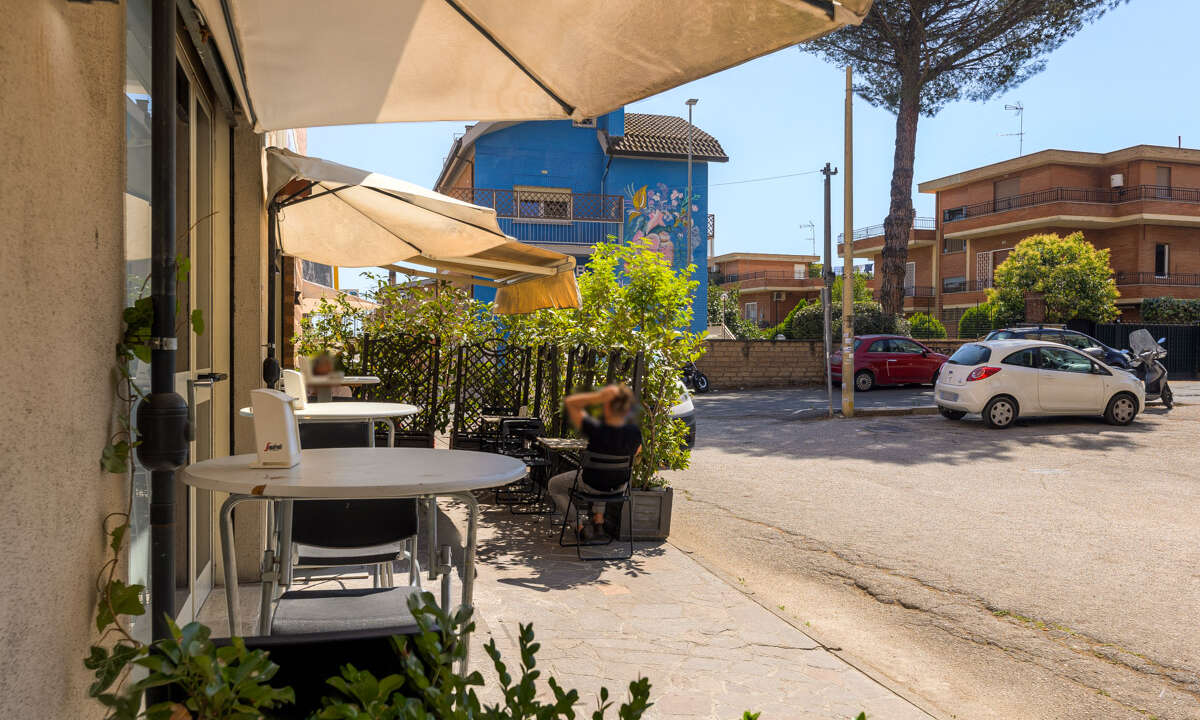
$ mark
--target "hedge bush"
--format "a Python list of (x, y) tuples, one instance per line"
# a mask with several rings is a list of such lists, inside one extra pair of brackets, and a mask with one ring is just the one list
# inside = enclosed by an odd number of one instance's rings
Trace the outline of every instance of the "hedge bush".
[[(884, 314), (881, 304), (873, 301), (854, 302), (854, 331), (855, 335), (876, 334), (892, 334), (909, 335), (909, 324), (903, 317)], [(790, 338), (795, 339), (821, 339), (823, 335), (823, 310), (820, 303), (815, 303), (800, 310), (792, 317)], [(834, 303), (831, 307), (831, 323), (834, 329), (834, 338), (840, 337), (841, 314), (841, 303)]]
[(958, 338), (981, 338), (995, 328), (993, 322), (993, 308), (986, 304), (967, 309), (959, 320), (958, 333)]
[(947, 332), (945, 326), (937, 319), (925, 313), (916, 313), (908, 319), (911, 329), (912, 337), (928, 339), (943, 338), (947, 338)]
[(1141, 312), (1143, 320), (1148, 323), (1187, 324), (1200, 324), (1200, 300), (1194, 299), (1178, 299), (1173, 297), (1165, 296), (1145, 299), (1141, 305)]

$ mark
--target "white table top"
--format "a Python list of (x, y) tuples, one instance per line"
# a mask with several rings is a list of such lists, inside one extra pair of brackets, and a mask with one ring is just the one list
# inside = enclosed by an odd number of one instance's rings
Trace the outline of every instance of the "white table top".
[(378, 384), (381, 380), (375, 376), (351, 376), (331, 375), (305, 376), (305, 384), (312, 387), (325, 386), (350, 386)]
[[(310, 402), (302, 409), (294, 410), (297, 420), (357, 420), (378, 418), (407, 417), (421, 412), (421, 407), (400, 403), (347, 401), (345, 402)], [(244, 417), (254, 417), (253, 407), (244, 407), (239, 410), (239, 414)]]
[(239, 494), (291, 499), (314, 499), (327, 498), (352, 499), (403, 498), (437, 494), (442, 495), (503, 485), (523, 477), (528, 469), (522, 461), (503, 455), (471, 451), (418, 448), (331, 448), (301, 450), (301, 463), (292, 468), (261, 469), (249, 466), (258, 459), (255, 454), (236, 455), (204, 461), (182, 468), (182, 482), (197, 488)]

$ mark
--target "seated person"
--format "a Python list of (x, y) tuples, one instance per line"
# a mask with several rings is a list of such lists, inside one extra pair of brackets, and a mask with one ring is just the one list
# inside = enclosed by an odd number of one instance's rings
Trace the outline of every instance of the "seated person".
[[(599, 454), (629, 457), (635, 457), (640, 452), (642, 441), (641, 429), (631, 417), (634, 395), (624, 384), (607, 386), (597, 391), (570, 395), (564, 401), (569, 421), (588, 441), (587, 450)], [(611, 493), (620, 491), (629, 479), (619, 474), (584, 470), (578, 487), (586, 492)], [(575, 482), (576, 470), (557, 474), (549, 480), (548, 490), (558, 512), (565, 514), (569, 493)], [(577, 509), (580, 519), (576, 529), (582, 539), (589, 539), (604, 527), (605, 503), (593, 503), (591, 523), (584, 523), (582, 509)], [(602, 419), (593, 418), (586, 410), (595, 406), (602, 406)]]

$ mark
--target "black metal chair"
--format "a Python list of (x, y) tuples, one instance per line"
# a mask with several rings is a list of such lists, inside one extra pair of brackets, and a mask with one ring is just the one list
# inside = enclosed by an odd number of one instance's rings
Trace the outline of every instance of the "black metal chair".
[[(633, 457), (609, 455), (585, 451), (583, 455), (571, 489), (568, 494), (568, 503), (564, 509), (559, 541), (561, 547), (576, 547), (577, 555), (581, 560), (622, 560), (631, 558), (634, 552), (632, 526), (632, 504), (630, 491)], [(627, 514), (629, 535), (629, 553), (622, 556), (599, 555), (585, 558), (581, 549), (585, 546), (604, 546), (613, 543), (620, 534), (620, 508), (617, 514), (618, 520), (616, 532), (606, 533), (606, 540), (585, 542), (578, 534), (574, 542), (567, 542), (565, 536), (571, 513), (571, 507), (575, 507), (577, 515), (585, 506), (590, 507), (593, 503), (620, 504)], [(580, 484), (583, 474), (590, 472), (621, 473), (625, 480), (620, 487), (609, 492), (595, 492), (581, 488)]]
[[(373, 567), (377, 585), (393, 585), (393, 562), (403, 557), (409, 562), (409, 585), (420, 585), (420, 570), (416, 555), (416, 539), (419, 529), (417, 501), (410, 499), (391, 500), (322, 500), (293, 502), (292, 537), (295, 552), (295, 569), (302, 571), (332, 568), (365, 566)], [(368, 422), (356, 423), (305, 423), (300, 426), (301, 448), (368, 447)]]
[(514, 514), (543, 514), (545, 475), (551, 461), (535, 442), (538, 437), (545, 434), (545, 425), (539, 418), (509, 417), (501, 420), (499, 424), (499, 437), (495, 448), (498, 453), (519, 459), (525, 463), (529, 471), (525, 477), (495, 490), (495, 500), (498, 504), (507, 505)]
[[(270, 682), (273, 687), (292, 687), (296, 701), (271, 710), (271, 717), (283, 720), (304, 720), (314, 716), (321, 708), (321, 697), (336, 695), (336, 690), (326, 683), (329, 678), (340, 676), (342, 666), (350, 664), (361, 670), (371, 671), (378, 679), (399, 672), (402, 665), (390, 639), (394, 636), (412, 636), (420, 631), (413, 621), (377, 629), (247, 637), (243, 639), (248, 650), (266, 650), (279, 669)], [(229, 645), (230, 638), (212, 638), (217, 647)], [(403, 602), (404, 598), (396, 596), (395, 601)]]

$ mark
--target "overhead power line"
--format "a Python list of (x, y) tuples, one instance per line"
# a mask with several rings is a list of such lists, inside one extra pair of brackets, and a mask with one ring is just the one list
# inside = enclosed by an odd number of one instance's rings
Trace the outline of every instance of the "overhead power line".
[(795, 177), (819, 173), (820, 169), (774, 176), (731, 181), (718, 183), (709, 183), (709, 187), (732, 185), (758, 182), (762, 182)]

